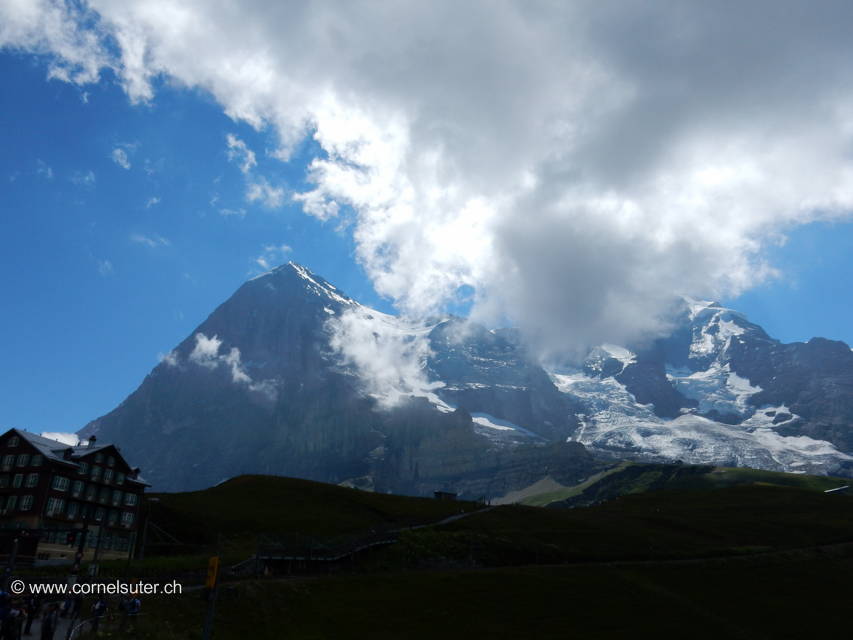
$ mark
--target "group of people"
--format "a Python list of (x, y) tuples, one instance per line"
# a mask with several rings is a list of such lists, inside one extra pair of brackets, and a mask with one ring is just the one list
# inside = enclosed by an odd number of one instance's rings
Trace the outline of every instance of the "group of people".
[[(0, 591), (0, 639), (5, 640), (21, 640), (22, 636), (32, 636), (31, 630), (34, 619), (39, 616), (40, 606), (39, 599), (32, 595), (28, 597), (11, 599), (5, 592)], [(59, 619), (58, 604), (50, 605), (50, 610), (42, 616), (42, 630), (41, 637), (45, 640), (52, 640)]]
[[(58, 602), (50, 602), (46, 610), (42, 611), (40, 599), (34, 595), (12, 599), (9, 594), (0, 589), (0, 640), (22, 640), (23, 636), (32, 636), (31, 628), (35, 618), (41, 618), (40, 640), (54, 640), (54, 635), (59, 625), (60, 619), (67, 618), (73, 624), (80, 616), (84, 597), (80, 594), (67, 596), (61, 606)], [(128, 617), (139, 613), (141, 605), (140, 600), (135, 595), (121, 599), (118, 608), (122, 615), (122, 625), (126, 624)], [(91, 631), (96, 634), (101, 620), (110, 608), (102, 595), (91, 608)]]
[(21, 640), (23, 636), (32, 636), (32, 624), (36, 618), (41, 618), (41, 640), (52, 640), (61, 618), (75, 619), (79, 616), (83, 601), (83, 595), (68, 596), (62, 606), (56, 602), (49, 603), (46, 610), (42, 612), (42, 604), (39, 598), (33, 594), (23, 597), (12, 598), (8, 593), (0, 590), (0, 640)]
[[(139, 614), (141, 606), (141, 602), (137, 596), (133, 595), (123, 597), (119, 603), (118, 608), (122, 616), (121, 624), (123, 628), (126, 624), (129, 616)], [(105, 616), (109, 608), (108, 604), (102, 595), (92, 607), (92, 617), (90, 618), (91, 630), (94, 634), (97, 632), (101, 619)]]

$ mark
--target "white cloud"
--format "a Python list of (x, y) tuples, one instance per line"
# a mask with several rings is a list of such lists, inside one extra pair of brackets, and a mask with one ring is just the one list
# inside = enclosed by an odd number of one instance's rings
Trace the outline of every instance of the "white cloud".
[(150, 197), (146, 204), (146, 209), (150, 208), (160, 203), (161, 199), (162, 198), (156, 197)]
[(246, 143), (231, 134), (227, 134), (228, 156), (229, 160), (235, 160), (242, 163), (240, 168), (244, 174), (248, 174), (257, 164), (255, 153), (247, 147)]
[(404, 395), (428, 396), (437, 384), (427, 381), (424, 370), (430, 351), (428, 334), (432, 326), (425, 325), (422, 321), (389, 316), (361, 307), (346, 310), (338, 317), (330, 317), (327, 324), (332, 334), (330, 345), (339, 356), (344, 364), (355, 366), (368, 392), (374, 395), (382, 404), (393, 405)]
[(41, 54), (53, 53), (48, 76), (81, 85), (97, 81), (100, 69), (112, 66), (112, 59), (104, 44), (102, 36), (97, 30), (78, 28), (78, 24), (85, 21), (98, 24), (98, 15), (73, 4), (56, 2), (48, 0), (34, 0), (22, 2), (0, 2), (0, 48), (12, 48)]
[[(231, 134), (227, 134), (228, 158), (241, 164), (240, 169), (245, 176), (247, 185), (246, 200), (251, 203), (258, 202), (269, 208), (279, 208), (284, 201), (285, 193), (284, 187), (273, 187), (264, 176), (255, 177), (252, 170), (257, 166), (256, 155), (245, 143)], [(238, 213), (227, 209), (223, 209), (219, 211), (226, 215)], [(240, 210), (242, 216), (246, 211)]]
[(98, 265), (99, 273), (103, 276), (108, 276), (113, 274), (114, 270), (112, 264), (106, 260), (98, 261)]
[(215, 368), (219, 363), (219, 357), (218, 353), (222, 342), (217, 336), (210, 338), (199, 332), (196, 336), (196, 344), (192, 352), (190, 353), (189, 360), (201, 366), (208, 368)]
[(71, 182), (79, 186), (90, 187), (94, 185), (96, 181), (96, 177), (94, 171), (89, 171), (87, 172), (76, 172), (72, 174), (70, 178)]
[(75, 433), (59, 432), (42, 432), (39, 436), (57, 441), (69, 446), (77, 446), (80, 442), (78, 437)]
[(171, 351), (165, 354), (159, 353), (158, 356), (158, 361), (162, 362), (171, 367), (177, 367), (179, 363), (178, 360), (178, 356), (175, 351)]
[(120, 148), (115, 148), (112, 153), (111, 157), (114, 162), (123, 168), (129, 170), (131, 167), (127, 154), (124, 149)]
[[(221, 365), (225, 365), (230, 371), (233, 383), (244, 385), (251, 391), (263, 394), (267, 399), (274, 401), (277, 397), (278, 382), (274, 380), (266, 380), (258, 382), (254, 382), (245, 370), (241, 360), (240, 350), (236, 347), (232, 347), (227, 353), (220, 355), (219, 352), (223, 342), (216, 336), (210, 338), (200, 332), (195, 335), (196, 344), (189, 356), (189, 361), (211, 370), (215, 369)], [(169, 357), (170, 353), (164, 359)]]
[(170, 241), (157, 235), (151, 237), (140, 234), (132, 234), (130, 237), (131, 242), (145, 245), (152, 248), (156, 248), (160, 246), (170, 246)]
[(246, 197), (249, 202), (254, 202), (259, 201), (269, 208), (277, 208), (281, 206), (284, 200), (285, 192), (283, 187), (272, 187), (265, 178), (261, 177), (255, 181), (252, 181), (248, 184)]
[(292, 248), (285, 244), (277, 245), (272, 245), (264, 246), (263, 251), (260, 255), (252, 260), (253, 263), (261, 267), (261, 271), (255, 270), (250, 271), (248, 275), (257, 275), (259, 272), (268, 270), (272, 267), (284, 262), (285, 256), (292, 251)]
[(154, 162), (149, 159), (144, 160), (143, 169), (148, 175), (150, 175), (163, 172), (165, 163), (163, 158), (161, 158)]
[(37, 172), (39, 175), (43, 175), (49, 180), (53, 178), (53, 172), (51, 167), (41, 160), (38, 160), (38, 167)]
[[(706, 297), (740, 292), (773, 275), (763, 249), (792, 226), (815, 220), (848, 217), (853, 204), (853, 40), (849, 36), (853, 5), (780, 0), (772, 6), (734, 1), (605, 3), (582, 0), (558, 3), (493, 2), (353, 3), (331, 0), (283, 5), (266, 0), (236, 5), (194, 0), (92, 0), (97, 16), (47, 0), (7, 4), (0, 10), (0, 44), (29, 51), (55, 53), (52, 75), (77, 83), (92, 82), (100, 68), (114, 68), (132, 101), (154, 99), (150, 79), (160, 74), (211, 93), (231, 118), (278, 131), (282, 159), (308, 134), (324, 151), (309, 167), (315, 188), (294, 198), (321, 220), (351, 214), (357, 255), (381, 294), (392, 296), (403, 310), (419, 313), (440, 307), (465, 287), (475, 288), (475, 317), (514, 317), (547, 345), (560, 349), (590, 341), (619, 341), (657, 327), (657, 317), (673, 292)], [(241, 140), (229, 135), (229, 150), (247, 177), (247, 197), (277, 207), (284, 196), (250, 174), (258, 161)], [(118, 44), (117, 59), (104, 43), (109, 36)]]

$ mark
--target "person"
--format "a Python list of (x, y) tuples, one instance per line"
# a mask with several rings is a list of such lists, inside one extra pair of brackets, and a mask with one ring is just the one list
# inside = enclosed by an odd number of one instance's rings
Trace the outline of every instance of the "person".
[(82, 609), (83, 600), (84, 600), (82, 593), (77, 593), (74, 597), (73, 604), (71, 612), (71, 616), (72, 620), (76, 620), (79, 616)]
[(129, 613), (129, 609), (130, 599), (128, 595), (124, 595), (119, 603), (118, 608), (122, 615), (121, 619), (120, 628), (122, 631), (126, 626), (127, 622)]
[(101, 617), (103, 617), (108, 609), (108, 605), (102, 595), (92, 608), (91, 628), (93, 634), (97, 633)]
[(57, 603), (51, 603), (48, 612), (42, 616), (41, 631), (41, 640), (53, 640), (53, 637), (59, 622), (59, 608)]
[(26, 601), (27, 611), (27, 618), (24, 630), (24, 635), (27, 636), (31, 635), (31, 630), (32, 624), (38, 613), (40, 606), (40, 599), (33, 594), (31, 594)]
[(26, 615), (22, 610), (23, 604), (21, 602), (15, 601), (3, 621), (2, 628), (2, 634), (3, 640), (19, 640), (21, 627)]
[(65, 598), (62, 607), (60, 615), (63, 619), (69, 617), (73, 604), (74, 599), (72, 595), (68, 593)]

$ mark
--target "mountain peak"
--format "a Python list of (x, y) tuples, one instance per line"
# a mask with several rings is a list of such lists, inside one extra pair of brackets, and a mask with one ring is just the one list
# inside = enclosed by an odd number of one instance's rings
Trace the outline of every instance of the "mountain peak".
[(275, 267), (251, 279), (249, 283), (255, 282), (272, 285), (272, 279), (285, 279), (300, 283), (309, 291), (321, 297), (326, 297), (345, 306), (358, 306), (358, 303), (324, 279), (306, 267), (295, 262), (291, 261), (285, 264)]
[(259, 280), (266, 277), (278, 275), (286, 275), (294, 272), (304, 278), (310, 279), (319, 277), (306, 267), (293, 261), (290, 261), (285, 264), (273, 267), (249, 280), (252, 281)]

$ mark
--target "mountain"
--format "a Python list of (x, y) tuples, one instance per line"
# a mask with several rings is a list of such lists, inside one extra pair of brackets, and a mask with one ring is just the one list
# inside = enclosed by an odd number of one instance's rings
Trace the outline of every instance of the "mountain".
[(711, 302), (684, 300), (677, 306), (669, 335), (633, 350), (606, 344), (593, 350), (581, 368), (555, 371), (552, 375), (559, 389), (589, 409), (575, 438), (599, 455), (654, 460), (678, 459), (693, 464), (713, 464), (795, 472), (850, 475), (853, 466), (853, 429), (853, 353), (845, 343), (815, 338), (806, 343), (782, 344), (738, 312)]
[(243, 473), (288, 475), (386, 492), (422, 495), (445, 489), (470, 497), (499, 497), (548, 477), (564, 486), (572, 486), (605, 466), (595, 458), (623, 458), (713, 464), (816, 473), (849, 474), (853, 466), (850, 426), (853, 422), (853, 353), (845, 344), (816, 338), (806, 344), (782, 345), (738, 313), (708, 302), (681, 301), (674, 310), (669, 335), (642, 346), (599, 345), (582, 362), (546, 369), (525, 352), (523, 336), (515, 329), (491, 330), (453, 315), (421, 319), (389, 316), (364, 307), (303, 266), (291, 262), (246, 282), (147, 376), (138, 389), (113, 411), (89, 424), (79, 433), (117, 442), (159, 491), (198, 490)]
[[(237, 475), (249, 473), (284, 475), (417, 496), (444, 489), (472, 497), (501, 495), (552, 474), (566, 484), (587, 476), (600, 466), (579, 442), (565, 442), (578, 426), (572, 401), (560, 393), (541, 367), (527, 360), (521, 348), (479, 326), (451, 316), (422, 320), (391, 317), (363, 307), (316, 274), (292, 262), (250, 280), (156, 366), (134, 393), (112, 412), (90, 423), (79, 433), (118, 443), (158, 491), (200, 490)], [(447, 384), (440, 399), (435, 392)]]

